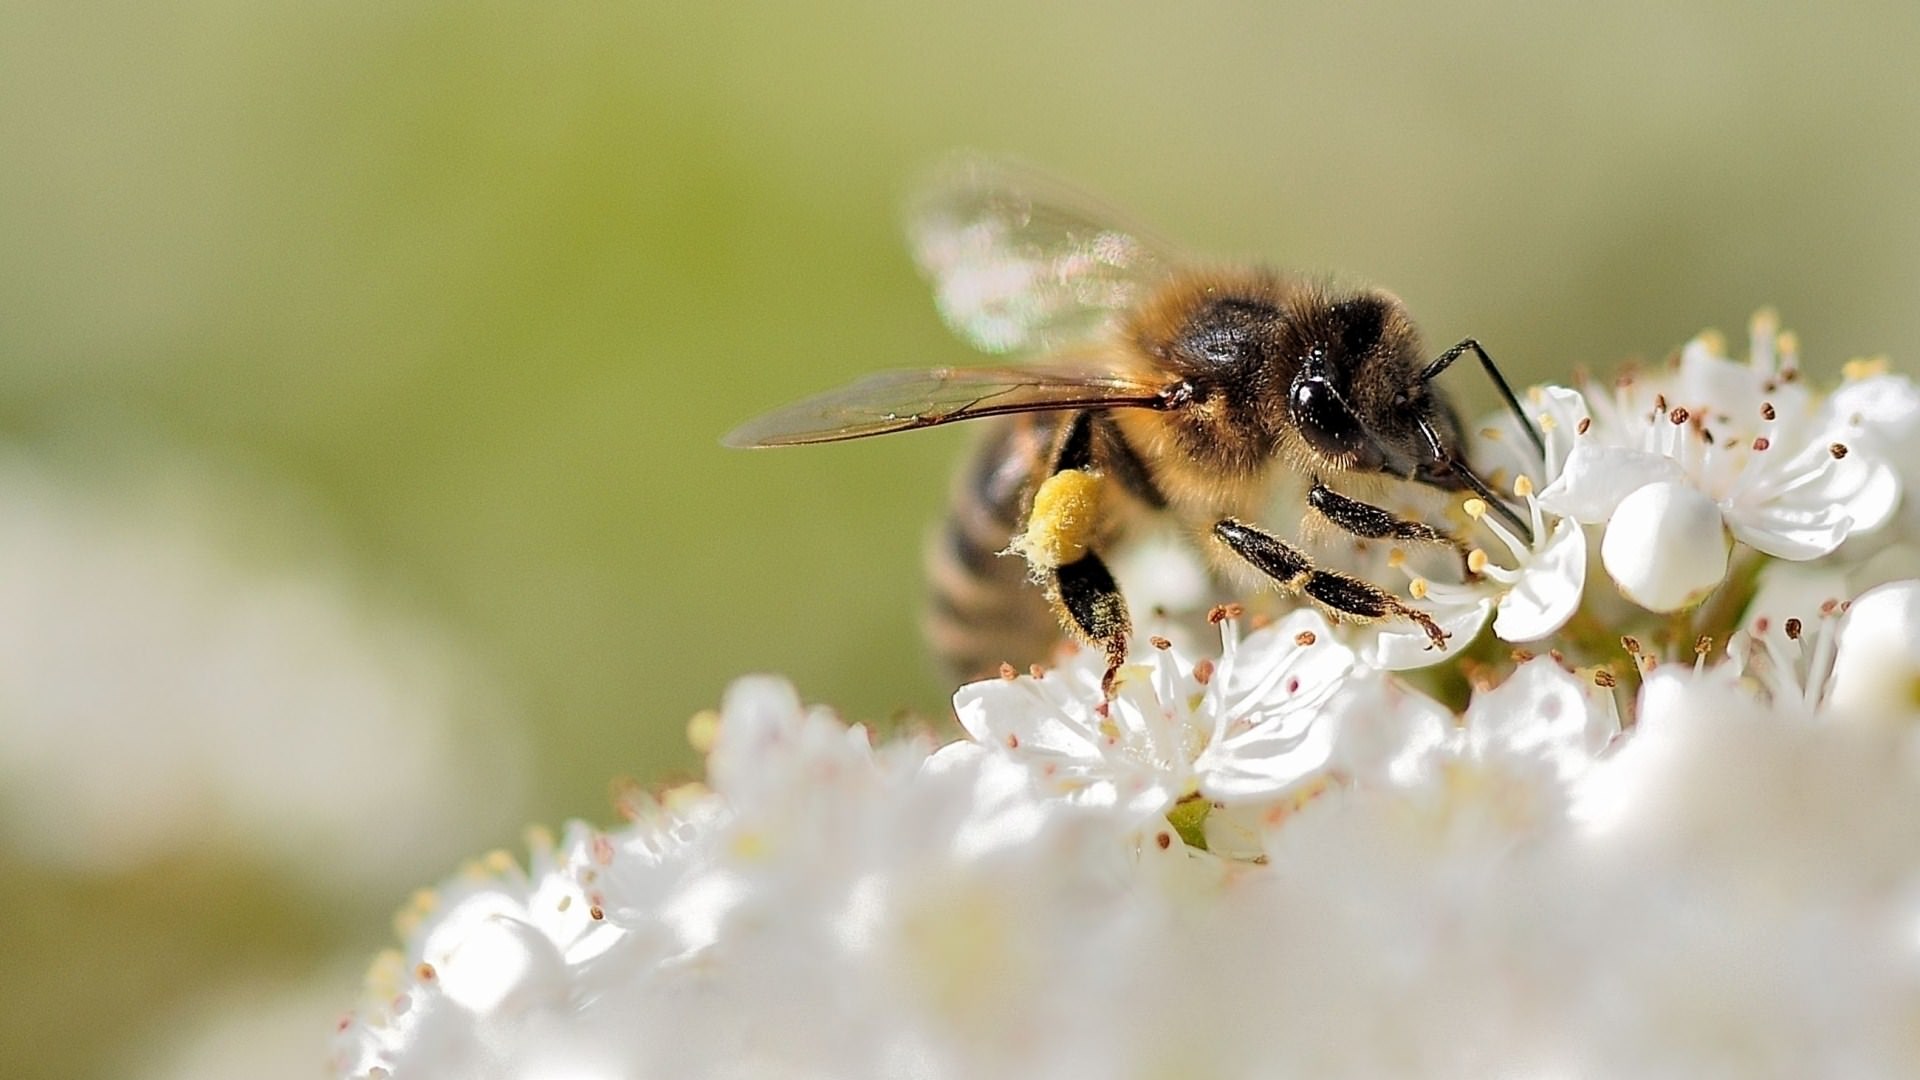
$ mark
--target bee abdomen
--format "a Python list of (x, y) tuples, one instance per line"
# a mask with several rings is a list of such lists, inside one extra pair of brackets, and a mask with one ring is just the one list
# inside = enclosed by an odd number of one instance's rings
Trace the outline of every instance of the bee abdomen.
[(931, 596), (923, 627), (930, 646), (957, 679), (977, 677), (995, 672), (1003, 662), (1022, 668), (1046, 660), (1060, 637), (1059, 627), (1041, 588), (1029, 580), (1026, 560), (1006, 552), (1020, 527), (1033, 484), (1041, 472), (1056, 422), (1050, 417), (1021, 417), (1001, 421), (990, 431), (963, 468), (954, 486), (947, 518), (928, 544), (926, 563)]

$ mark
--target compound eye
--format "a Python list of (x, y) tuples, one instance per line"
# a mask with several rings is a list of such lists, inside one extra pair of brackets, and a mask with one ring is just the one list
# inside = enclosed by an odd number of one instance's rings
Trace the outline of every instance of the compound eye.
[(1314, 449), (1330, 458), (1351, 458), (1359, 455), (1366, 442), (1365, 432), (1359, 421), (1326, 380), (1319, 378), (1306, 378), (1296, 382), (1291, 393), (1290, 403), (1293, 419), (1301, 434)]

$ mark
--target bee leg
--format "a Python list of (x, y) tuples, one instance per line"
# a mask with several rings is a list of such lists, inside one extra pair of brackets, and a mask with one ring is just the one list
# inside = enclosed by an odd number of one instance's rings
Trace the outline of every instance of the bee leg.
[(1398, 517), (1388, 510), (1334, 492), (1316, 478), (1307, 496), (1310, 508), (1344, 531), (1360, 538), (1443, 544), (1451, 548), (1459, 560), (1463, 578), (1472, 578), (1467, 546), (1451, 534), (1431, 525)]
[(1335, 493), (1316, 478), (1308, 494), (1309, 506), (1334, 524), (1352, 535), (1367, 539), (1382, 539), (1446, 544), (1457, 549), (1463, 545), (1456, 538), (1433, 526), (1400, 518), (1388, 510)]
[(1048, 589), (1063, 623), (1075, 636), (1102, 650), (1106, 663), (1101, 685), (1104, 696), (1111, 698), (1115, 676), (1127, 657), (1130, 617), (1123, 597), (1105, 562), (1090, 552), (1076, 560), (1052, 569)]
[(1380, 588), (1351, 575), (1316, 568), (1305, 553), (1265, 531), (1232, 519), (1224, 519), (1215, 525), (1212, 532), (1236, 554), (1287, 590), (1300, 592), (1341, 619), (1365, 621), (1398, 616), (1416, 623), (1427, 634), (1432, 648), (1444, 649), (1448, 636), (1425, 612), (1415, 609)]

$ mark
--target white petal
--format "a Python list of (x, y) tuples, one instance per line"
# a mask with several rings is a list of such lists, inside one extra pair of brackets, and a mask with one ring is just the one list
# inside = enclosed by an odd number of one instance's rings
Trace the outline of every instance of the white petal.
[[(1243, 640), (1208, 688), (1206, 709), (1216, 715), (1212, 740), (1194, 763), (1203, 792), (1210, 798), (1237, 801), (1269, 797), (1324, 767), (1330, 756), (1338, 725), (1325, 715), (1324, 704), (1339, 690), (1354, 666), (1354, 653), (1334, 639), (1331, 627), (1319, 613), (1305, 608)], [(1311, 644), (1299, 643), (1310, 633)]]
[(1920, 581), (1901, 581), (1873, 588), (1851, 602), (1840, 626), (1828, 701), (1830, 708), (1849, 713), (1883, 716), (1909, 716), (1920, 709)]
[(1602, 445), (1589, 441), (1579, 441), (1568, 456), (1565, 467), (1558, 478), (1537, 496), (1540, 506), (1554, 513), (1589, 525), (1606, 521), (1623, 499), (1640, 488), (1654, 482), (1683, 480), (1686, 474), (1673, 459), (1649, 451)]
[(1426, 632), (1410, 620), (1396, 618), (1383, 620), (1356, 628), (1348, 635), (1361, 662), (1376, 670), (1395, 671), (1426, 667), (1452, 658), (1473, 641), (1485, 624), (1493, 608), (1492, 599), (1479, 598), (1467, 603), (1442, 607), (1431, 602), (1413, 605), (1427, 612), (1448, 636), (1444, 648), (1434, 649)]
[(1603, 565), (1625, 596), (1653, 612), (1677, 611), (1701, 600), (1725, 578), (1728, 562), (1728, 546), (1719, 508), (1702, 493), (1682, 482), (1659, 482), (1643, 486), (1623, 499), (1608, 525), (1601, 547)]
[(1574, 519), (1564, 517), (1556, 523), (1547, 541), (1527, 563), (1520, 578), (1498, 603), (1493, 628), (1496, 635), (1509, 642), (1534, 641), (1556, 632), (1577, 610), (1586, 579), (1587, 543), (1584, 531)]
[(1808, 446), (1778, 470), (1750, 471), (1722, 504), (1726, 519), (1735, 536), (1756, 549), (1779, 558), (1802, 560), (1828, 555), (1854, 531), (1865, 531), (1884, 523), (1898, 506), (1900, 484), (1891, 467), (1877, 457), (1864, 453), (1851, 453), (1836, 459), (1824, 441)]
[(1502, 753), (1544, 760), (1553, 766), (1564, 781), (1583, 773), (1621, 730), (1611, 696), (1567, 672), (1549, 657), (1539, 657), (1520, 666), (1506, 681), (1494, 690), (1476, 696), (1467, 713), (1465, 725), (1469, 749), (1481, 756)]

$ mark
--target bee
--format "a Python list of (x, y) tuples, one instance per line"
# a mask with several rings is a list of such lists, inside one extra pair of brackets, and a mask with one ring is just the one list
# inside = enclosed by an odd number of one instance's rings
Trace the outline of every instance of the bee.
[(1495, 363), (1473, 338), (1430, 356), (1401, 300), (1377, 288), (1340, 288), (1276, 270), (1194, 263), (1082, 193), (1008, 163), (969, 159), (954, 166), (909, 207), (909, 241), (949, 326), (983, 352), (1024, 354), (1027, 363), (881, 373), (762, 416), (722, 440), (739, 448), (826, 443), (995, 417), (955, 482), (948, 519), (930, 546), (930, 642), (959, 675), (980, 674), (1008, 659), (1040, 659), (1064, 633), (1105, 653), (1107, 692), (1126, 654), (1133, 622), (1104, 555), (1149, 519), (1172, 519), (1224, 573), (1248, 570), (1344, 621), (1411, 620), (1440, 649), (1448, 637), (1429, 615), (1356, 575), (1326, 567), (1255, 519), (1268, 506), (1297, 508), (1304, 529), (1328, 524), (1362, 539), (1465, 549), (1442, 528), (1398, 515), (1361, 496), (1401, 484), (1477, 495), (1523, 537), (1529, 526), (1466, 462), (1458, 413), (1435, 379), (1461, 356), (1474, 355), (1537, 448), (1542, 442)]

